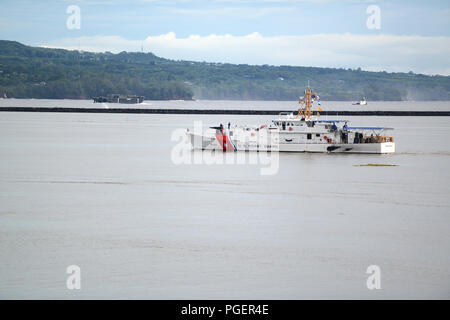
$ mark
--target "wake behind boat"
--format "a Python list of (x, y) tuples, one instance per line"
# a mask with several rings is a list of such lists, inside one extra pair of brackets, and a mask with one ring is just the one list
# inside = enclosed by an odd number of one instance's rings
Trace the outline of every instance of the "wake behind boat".
[(255, 126), (229, 126), (226, 129), (223, 125), (212, 127), (203, 132), (192, 132), (188, 130), (187, 134), (193, 149), (212, 150), (235, 151), (241, 150), (246, 151), (262, 151), (299, 152), (360, 153), (379, 154), (395, 152), (395, 145), (393, 137), (384, 135), (385, 131), (393, 129), (382, 127), (354, 127), (348, 126), (348, 120), (321, 120), (314, 116), (311, 109), (314, 101), (319, 101), (318, 116), (320, 116), (320, 99), (308, 85), (304, 97), (300, 98), (300, 108), (297, 115), (290, 113), (280, 114), (279, 118), (272, 120), (272, 123)]

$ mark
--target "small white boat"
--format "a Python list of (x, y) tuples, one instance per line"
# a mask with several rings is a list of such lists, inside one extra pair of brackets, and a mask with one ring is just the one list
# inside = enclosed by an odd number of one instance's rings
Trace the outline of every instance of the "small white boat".
[(194, 149), (232, 151), (268, 151), (291, 152), (351, 153), (364, 153), (379, 154), (395, 152), (395, 144), (392, 136), (382, 135), (385, 131), (393, 128), (377, 127), (354, 127), (348, 126), (348, 120), (321, 120), (313, 115), (311, 108), (316, 95), (308, 86), (305, 92), (305, 96), (300, 101), (301, 106), (297, 115), (292, 113), (282, 114), (267, 125), (231, 127), (215, 126), (199, 132), (187, 130), (187, 135), (191, 144)]
[(363, 99), (358, 102), (354, 103), (354, 105), (367, 105), (367, 102), (365, 97), (363, 97)]

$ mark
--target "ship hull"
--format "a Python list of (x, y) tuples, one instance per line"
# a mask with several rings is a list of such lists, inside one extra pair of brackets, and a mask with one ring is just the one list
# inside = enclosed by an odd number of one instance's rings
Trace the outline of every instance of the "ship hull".
[(329, 144), (325, 143), (321, 144), (279, 144), (279, 152), (300, 152), (323, 153), (351, 153), (374, 154), (378, 154), (395, 153), (395, 142), (390, 142), (388, 143), (375, 143), (353, 144)]
[(257, 141), (241, 143), (238, 141), (233, 141), (233, 148), (224, 148), (220, 140), (213, 136), (207, 136), (197, 135), (193, 133), (187, 133), (188, 137), (193, 149), (209, 150), (236, 151), (263, 151), (286, 152), (297, 152), (320, 153), (348, 153), (371, 154), (380, 154), (395, 153), (395, 142), (373, 143), (334, 144), (324, 143), (287, 143), (275, 144), (259, 145)]

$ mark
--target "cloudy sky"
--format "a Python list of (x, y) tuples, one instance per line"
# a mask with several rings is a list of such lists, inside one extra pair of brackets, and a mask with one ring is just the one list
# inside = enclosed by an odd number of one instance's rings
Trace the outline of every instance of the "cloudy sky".
[[(348, 0), (129, 0), (47, 0), (0, 0), (0, 39), (20, 41), (24, 44), (94, 51), (149, 51), (166, 58), (201, 61), (259, 64), (354, 68), (378, 71), (395, 71), (450, 75), (450, 0), (407, 1), (403, 0), (390, 1)], [(72, 4), (80, 9), (79, 29), (71, 29), (66, 25), (76, 26), (73, 11), (66, 12)], [(379, 20), (377, 16), (374, 5), (379, 9)]]

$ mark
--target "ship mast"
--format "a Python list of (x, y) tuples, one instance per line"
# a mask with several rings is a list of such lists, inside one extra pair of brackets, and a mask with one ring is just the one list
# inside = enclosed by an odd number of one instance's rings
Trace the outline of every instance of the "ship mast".
[(316, 96), (315, 92), (311, 89), (308, 81), (308, 85), (304, 92), (304, 98), (300, 98), (299, 103), (300, 103), (300, 107), (297, 116), (298, 117), (301, 115), (305, 120), (310, 119), (312, 115), (312, 111), (311, 109), (312, 105), (312, 101)]

